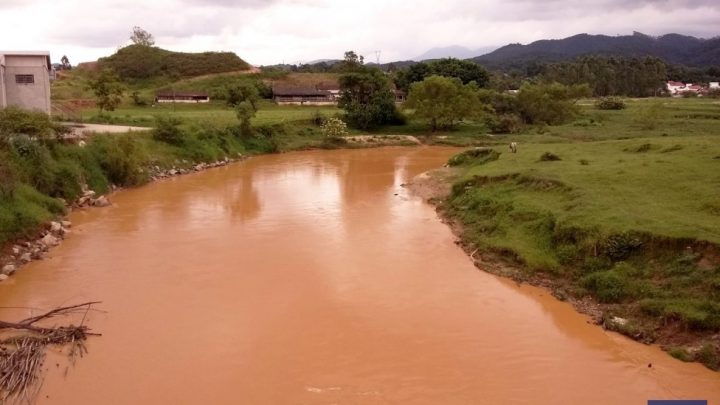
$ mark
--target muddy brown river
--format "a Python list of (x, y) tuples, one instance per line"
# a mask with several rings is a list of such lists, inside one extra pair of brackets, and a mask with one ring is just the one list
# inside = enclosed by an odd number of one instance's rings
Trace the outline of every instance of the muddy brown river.
[[(442, 165), (455, 150), (417, 147), (335, 151), (316, 151), (257, 157), (244, 162), (113, 194), (113, 207), (72, 213), (73, 234), (45, 260), (27, 266), (0, 287), (1, 306), (46, 308), (90, 300), (101, 300), (104, 313), (90, 313), (89, 325), (104, 336), (89, 340), (90, 354), (69, 368), (64, 358), (52, 352), (46, 364), (47, 375), (37, 399), (39, 403), (66, 404), (646, 404), (648, 399), (709, 399), (711, 405), (720, 404), (720, 375), (699, 365), (679, 362), (655, 347), (642, 345), (588, 323), (589, 319), (542, 290), (513, 283), (477, 270), (431, 207), (400, 186), (414, 176)], [(13, 317), (29, 313), (16, 309)]]

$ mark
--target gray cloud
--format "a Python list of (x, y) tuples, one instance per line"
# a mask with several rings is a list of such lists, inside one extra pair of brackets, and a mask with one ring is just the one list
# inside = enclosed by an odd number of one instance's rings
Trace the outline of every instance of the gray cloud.
[(92, 8), (87, 6), (86, 0), (0, 0), (0, 35), (6, 48), (34, 49), (46, 46), (77, 50), (79, 56), (71, 56), (74, 60), (95, 58), (127, 43), (132, 27), (138, 25), (154, 34), (158, 46), (187, 51), (233, 50), (252, 63), (261, 64), (338, 57), (346, 50), (353, 49), (368, 56), (381, 49), (383, 61), (410, 58), (438, 46), (460, 45), (470, 48), (503, 45), (512, 42), (528, 43), (542, 38), (560, 38), (580, 33), (623, 35), (638, 31), (653, 35), (675, 32), (710, 38), (719, 34), (720, 0), (600, 0), (584, 2), (575, 0), (362, 0), (94, 0)]

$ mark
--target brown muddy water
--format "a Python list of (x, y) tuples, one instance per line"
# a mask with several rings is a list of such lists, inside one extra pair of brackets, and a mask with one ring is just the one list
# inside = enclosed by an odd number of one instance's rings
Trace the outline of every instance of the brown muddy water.
[(47, 307), (100, 299), (105, 313), (91, 313), (89, 325), (104, 335), (89, 342), (90, 354), (68, 370), (64, 358), (52, 353), (46, 365), (49, 369), (37, 402), (57, 404), (280, 404), (645, 404), (649, 398), (704, 398), (720, 404), (720, 375), (699, 365), (680, 363), (655, 347), (645, 346), (589, 324), (588, 319), (540, 289), (517, 285), (477, 270), (429, 205), (407, 193), (400, 185), (422, 172), (441, 166), (455, 150), (444, 148), (391, 148), (367, 150), (317, 151), (258, 157), (241, 163), (116, 193), (113, 207), (72, 213), (73, 233), (47, 260), (31, 264), (0, 286), (0, 306)]

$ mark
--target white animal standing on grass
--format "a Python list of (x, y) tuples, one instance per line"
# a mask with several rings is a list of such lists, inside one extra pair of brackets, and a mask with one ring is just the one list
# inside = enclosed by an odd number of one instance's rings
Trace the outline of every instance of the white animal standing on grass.
[(515, 142), (511, 142), (509, 146), (512, 153), (517, 153), (517, 143)]

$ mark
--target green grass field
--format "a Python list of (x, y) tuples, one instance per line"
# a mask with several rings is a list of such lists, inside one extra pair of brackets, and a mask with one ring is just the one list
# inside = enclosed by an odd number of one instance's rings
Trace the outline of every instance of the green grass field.
[[(720, 153), (720, 104), (707, 100), (663, 99), (663, 112), (650, 129), (642, 120), (643, 107), (658, 100), (632, 101), (628, 110), (599, 113), (588, 108), (586, 115), (574, 123), (562, 126), (542, 128), (542, 134), (530, 133), (492, 138), (486, 144), (500, 154), (481, 154), (459, 165), (459, 176), (452, 193), (442, 204), (446, 213), (463, 224), (465, 242), (484, 251), (491, 251), (513, 262), (531, 279), (540, 274), (553, 280), (565, 294), (578, 298), (590, 295), (603, 305), (606, 320), (618, 315), (629, 320), (628, 324), (609, 326), (640, 340), (660, 343), (679, 359), (700, 361), (712, 368), (720, 368), (720, 348), (710, 338), (720, 330)], [(512, 154), (507, 146), (509, 139), (519, 142), (518, 153)], [(587, 126), (591, 115), (604, 117)]]

